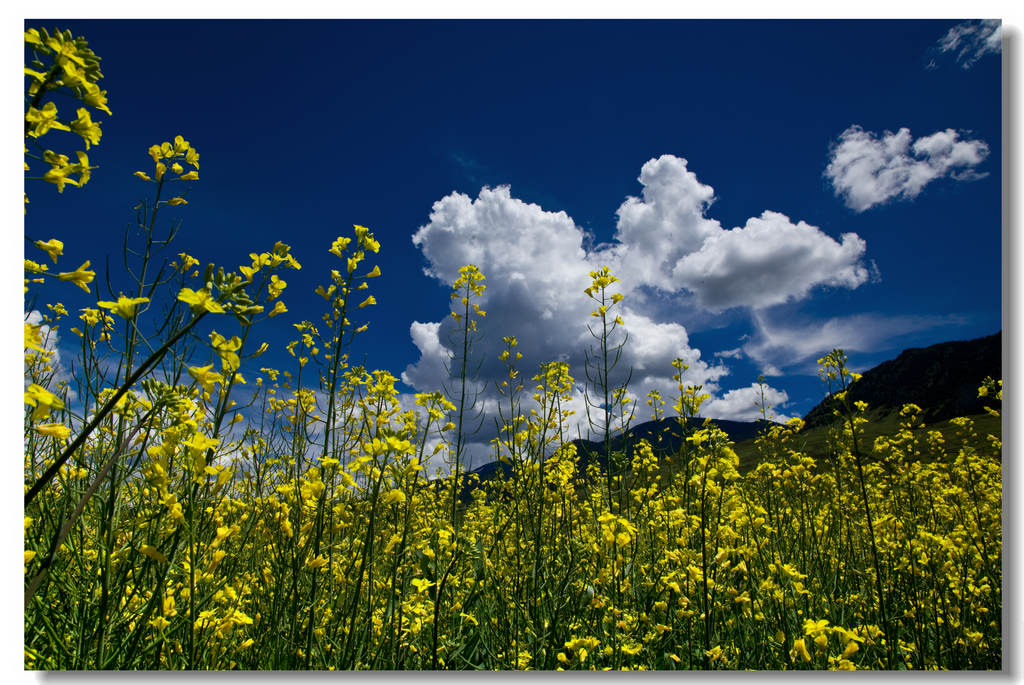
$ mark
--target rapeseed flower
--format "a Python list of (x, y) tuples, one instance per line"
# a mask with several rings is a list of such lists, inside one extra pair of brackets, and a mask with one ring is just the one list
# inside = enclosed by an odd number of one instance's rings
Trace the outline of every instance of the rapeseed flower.
[(45, 424), (39, 424), (35, 426), (35, 430), (42, 435), (56, 438), (59, 440), (64, 441), (68, 439), (70, 435), (70, 428), (60, 423), (49, 423)]
[(98, 306), (111, 311), (125, 319), (130, 320), (135, 316), (136, 308), (139, 304), (143, 304), (149, 302), (149, 298), (144, 297), (136, 298), (128, 298), (121, 294), (116, 302), (106, 301), (101, 301), (97, 302)]
[(77, 108), (77, 118), (70, 122), (70, 129), (79, 135), (84, 139), (86, 146), (86, 150), (89, 150), (91, 145), (100, 143), (102, 132), (99, 124), (92, 121), (89, 111), (84, 108)]
[(45, 242), (38, 240), (34, 242), (35, 246), (45, 251), (54, 263), (56, 263), (59, 256), (62, 255), (63, 247), (63, 243), (56, 239), (51, 239)]
[(59, 410), (64, 408), (64, 404), (62, 400), (50, 391), (37, 384), (31, 384), (25, 389), (24, 396), (24, 402), (30, 406), (34, 407), (31, 419), (35, 421), (47, 418), (52, 410)]
[(196, 292), (190, 288), (183, 288), (178, 292), (177, 300), (187, 303), (194, 314), (199, 314), (204, 312), (219, 313), (224, 313), (225, 309), (212, 295), (209, 289), (203, 288)]
[(25, 120), (32, 128), (27, 135), (37, 138), (45, 134), (51, 129), (67, 131), (72, 131), (69, 126), (59, 121), (58, 116), (58, 110), (56, 104), (52, 102), (48, 102), (40, 109), (31, 106), (25, 116)]
[(63, 281), (70, 281), (88, 293), (90, 292), (88, 284), (92, 282), (96, 275), (94, 271), (88, 270), (91, 261), (87, 260), (73, 272), (58, 273), (57, 278)]

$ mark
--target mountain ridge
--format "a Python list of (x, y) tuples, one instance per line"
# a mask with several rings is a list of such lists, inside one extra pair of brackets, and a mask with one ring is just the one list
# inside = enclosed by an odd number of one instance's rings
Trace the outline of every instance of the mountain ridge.
[[(904, 404), (912, 403), (921, 407), (923, 421), (936, 422), (959, 416), (983, 413), (985, 404), (992, 404), (991, 398), (981, 400), (977, 395), (978, 388), (986, 376), (999, 380), (1002, 376), (1002, 337), (1000, 331), (991, 335), (964, 341), (949, 341), (922, 348), (907, 348), (894, 358), (879, 364), (864, 372), (861, 378), (850, 386), (847, 397), (850, 402), (866, 401), (870, 410), (877, 410), (883, 416), (900, 409)], [(833, 395), (828, 395), (804, 416), (807, 429), (827, 424), (832, 419)]]
[[(992, 405), (992, 398), (977, 398), (977, 389), (986, 375), (999, 380), (1002, 376), (1002, 339), (1000, 331), (991, 335), (964, 341), (949, 341), (922, 348), (907, 348), (894, 358), (881, 363), (864, 372), (859, 380), (851, 385), (847, 395), (850, 401), (866, 401), (870, 410), (878, 410), (882, 416), (898, 410), (906, 403), (914, 403), (922, 408), (922, 418), (931, 423), (959, 416), (983, 413), (985, 404)], [(631, 448), (643, 438), (664, 451), (677, 450), (684, 437), (702, 424), (704, 418), (694, 417), (681, 432), (678, 418), (672, 417), (640, 423), (612, 437), (611, 452), (624, 451), (631, 456)], [(711, 419), (735, 444), (756, 437), (764, 425), (778, 425), (774, 422), (759, 420), (748, 422), (722, 419)], [(581, 470), (594, 459), (604, 467), (604, 441), (578, 438), (571, 441), (577, 448)], [(833, 419), (832, 408), (833, 396), (829, 395), (804, 416), (805, 430), (827, 424)], [(470, 471), (484, 481), (495, 477), (500, 470), (509, 475), (512, 466), (493, 460)]]

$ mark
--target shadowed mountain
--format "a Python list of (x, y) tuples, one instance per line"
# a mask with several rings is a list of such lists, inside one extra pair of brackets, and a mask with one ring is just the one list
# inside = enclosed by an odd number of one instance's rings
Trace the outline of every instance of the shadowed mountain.
[[(972, 340), (946, 342), (923, 348), (909, 348), (893, 359), (864, 372), (861, 378), (850, 387), (848, 395), (849, 402), (864, 401), (870, 410), (877, 410), (881, 417), (897, 411), (905, 404), (912, 403), (921, 407), (923, 419), (930, 423), (984, 412), (984, 404), (992, 405), (993, 399), (980, 400), (977, 395), (982, 380), (987, 376), (997, 380), (1002, 378), (1001, 349), (1001, 331), (992, 335)], [(829, 395), (804, 417), (807, 429), (831, 423), (834, 400)]]
[[(677, 418), (665, 418), (655, 421), (650, 421), (633, 426), (624, 434), (620, 432), (611, 438), (611, 452), (624, 452), (631, 459), (634, 446), (641, 440), (647, 440), (654, 448), (656, 454), (674, 453), (679, 449), (685, 436), (689, 435), (703, 424), (704, 419), (698, 417), (690, 420), (684, 429)], [(745, 422), (717, 419), (712, 419), (712, 423), (728, 434), (731, 441), (738, 443), (755, 437), (768, 422), (761, 421)], [(580, 470), (584, 469), (592, 460), (596, 460), (604, 469), (606, 465), (604, 441), (577, 439), (570, 442), (576, 445)], [(492, 478), (501, 470), (508, 476), (511, 472), (511, 466), (494, 460), (471, 471), (478, 475), (482, 482)]]
[[(907, 402), (922, 407), (922, 420), (933, 423), (959, 416), (983, 414), (985, 404), (993, 405), (992, 397), (982, 400), (977, 397), (978, 387), (986, 376), (999, 380), (1002, 376), (1001, 353), (1001, 332), (973, 340), (941, 343), (924, 348), (909, 348), (893, 359), (864, 372), (861, 379), (852, 385), (849, 391), (849, 401), (865, 401), (876, 416), (884, 417), (898, 410)], [(676, 453), (684, 438), (703, 424), (702, 418), (691, 419), (684, 428), (676, 417), (639, 424), (611, 438), (611, 452), (624, 452), (630, 459), (634, 447), (642, 439), (649, 441), (658, 455)], [(769, 422), (759, 421), (747, 422), (713, 419), (713, 423), (728, 434), (739, 450), (741, 444), (754, 439)], [(604, 441), (577, 439), (572, 441), (576, 446), (581, 471), (593, 460), (606, 467)], [(807, 430), (829, 424), (833, 420), (831, 395), (813, 408), (804, 418)], [(510, 474), (511, 466), (494, 460), (471, 471), (483, 482), (495, 477), (499, 471)], [(468, 499), (472, 486), (467, 485), (462, 494), (463, 501)]]

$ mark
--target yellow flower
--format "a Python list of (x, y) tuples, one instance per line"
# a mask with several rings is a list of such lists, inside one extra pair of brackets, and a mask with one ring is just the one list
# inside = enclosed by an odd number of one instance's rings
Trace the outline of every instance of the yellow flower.
[(365, 275), (364, 278), (370, 278), (377, 277), (381, 276), (381, 272), (379, 266), (375, 265), (372, 271)]
[(76, 151), (76, 155), (79, 159), (79, 163), (75, 165), (75, 169), (79, 174), (78, 185), (85, 185), (91, 177), (91, 170), (97, 168), (89, 165), (88, 155), (82, 151)]
[(24, 325), (24, 348), (34, 350), (41, 352), (46, 352), (42, 345), (40, 326), (25, 322)]
[(182, 288), (177, 297), (177, 299), (188, 304), (192, 312), (198, 314), (206, 311), (214, 313), (224, 313), (225, 311), (222, 305), (217, 302), (212, 296), (211, 292), (205, 288), (198, 291), (194, 291), (189, 288)]
[(161, 563), (167, 563), (168, 561), (167, 557), (152, 545), (144, 544), (139, 548), (139, 552), (152, 559)]
[(168, 203), (171, 206), (175, 206), (183, 204), (187, 204), (187, 202), (184, 198), (179, 196), (180, 197), (175, 197), (169, 200)]
[(319, 555), (306, 561), (305, 566), (312, 570), (320, 568), (324, 566), (328, 563), (328, 560), (321, 555)]
[(45, 424), (40, 424), (35, 427), (35, 430), (42, 435), (56, 438), (63, 441), (68, 439), (70, 435), (70, 429), (62, 424), (58, 423), (49, 423)]
[(329, 252), (340, 258), (343, 252), (347, 247), (351, 239), (346, 237), (338, 237), (332, 244)]
[(229, 370), (236, 371), (240, 366), (240, 359), (237, 352), (241, 347), (242, 343), (241, 339), (237, 336), (227, 339), (215, 331), (210, 332), (211, 343), (215, 351), (222, 360), (222, 370)]
[(811, 661), (811, 656), (806, 647), (804, 640), (803, 638), (796, 640), (795, 639), (793, 647), (790, 652), (791, 659), (795, 660), (798, 655), (803, 661), (807, 662)]
[(268, 313), (268, 317), (273, 317), (279, 314), (284, 313), (288, 311), (286, 307), (282, 301), (278, 300), (275, 304), (274, 308)]
[(31, 106), (25, 116), (25, 121), (34, 127), (28, 134), (33, 137), (38, 137), (43, 135), (48, 132), (51, 128), (59, 130), (70, 131), (71, 128), (57, 120), (58, 112), (56, 104), (52, 102), (47, 102), (41, 110)]
[(213, 364), (203, 367), (188, 367), (189, 374), (201, 384), (205, 391), (210, 392), (214, 389), (214, 383), (223, 383), (223, 378), (221, 373), (211, 371)]
[(75, 173), (77, 170), (75, 165), (67, 163), (67, 157), (64, 155), (53, 155), (48, 161), (53, 164), (52, 168), (43, 174), (43, 180), (56, 185), (59, 193), (62, 193), (65, 185), (70, 184), (74, 186), (80, 186), (79, 181), (69, 178), (69, 174)]
[(414, 587), (416, 592), (421, 593), (425, 592), (434, 584), (430, 581), (425, 579), (417, 578), (411, 579), (411, 583)]
[(190, 171), (178, 177), (181, 180), (198, 180), (198, 173), (195, 171)]
[(93, 281), (95, 277), (95, 272), (87, 269), (91, 263), (87, 259), (79, 268), (72, 272), (67, 272), (58, 274), (58, 278), (63, 281), (70, 281), (81, 288), (89, 294), (90, 290), (87, 284)]
[(383, 500), (385, 504), (400, 503), (404, 502), (406, 499), (405, 493), (401, 490), (397, 489), (393, 489), (385, 496)]
[(363, 302), (358, 305), (359, 309), (365, 307), (369, 305), (374, 305), (378, 303), (376, 301), (373, 295), (368, 296)]
[(101, 138), (102, 132), (98, 123), (92, 122), (89, 111), (84, 108), (78, 108), (76, 113), (78, 118), (69, 123), (72, 130), (84, 139), (86, 146), (86, 150), (90, 149), (91, 144), (98, 144)]
[(178, 254), (182, 261), (181, 260), (180, 270), (183, 272), (194, 266), (196, 266), (200, 263), (199, 260), (184, 252)]
[(101, 90), (95, 83), (85, 82), (83, 86), (86, 92), (82, 99), (86, 104), (103, 111), (109, 115), (113, 115), (107, 104), (107, 91)]
[(152, 627), (159, 631), (163, 631), (170, 623), (162, 616), (157, 616), (148, 622)]
[(53, 262), (56, 263), (58, 256), (62, 255), (63, 243), (56, 239), (51, 239), (45, 242), (38, 240), (34, 242), (35, 246), (47, 252)]
[(149, 302), (149, 298), (142, 297), (140, 298), (130, 298), (120, 295), (116, 302), (106, 301), (98, 301), (98, 306), (112, 311), (123, 318), (130, 319), (135, 315), (136, 305)]
[(24, 393), (24, 402), (30, 406), (35, 408), (31, 417), (33, 421), (47, 418), (52, 410), (59, 410), (64, 408), (63, 401), (58, 397), (41, 386), (34, 384), (30, 384)]

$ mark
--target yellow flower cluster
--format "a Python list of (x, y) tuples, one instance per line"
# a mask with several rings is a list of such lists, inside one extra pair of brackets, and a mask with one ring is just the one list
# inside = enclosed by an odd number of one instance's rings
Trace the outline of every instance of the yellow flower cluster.
[[(677, 418), (663, 432), (599, 455), (576, 444), (572, 418), (581, 393), (567, 361), (542, 361), (526, 373), (517, 338), (503, 336), (504, 377), (491, 448), (501, 466), (490, 479), (459, 470), (472, 408), (463, 364), (462, 387), (406, 396), (391, 373), (355, 364), (355, 342), (378, 298), (364, 291), (381, 270), (365, 263), (381, 246), (369, 229), (358, 225), (328, 248), (340, 265), (316, 291), (325, 301), (324, 323), (296, 322), (284, 368), (252, 367), (270, 345), (257, 339), (263, 320), (286, 313), (283, 270), (301, 267), (282, 242), (229, 273), (181, 252), (166, 284), (79, 310), (83, 381), (75, 391), (58, 374), (43, 335), (69, 313), (56, 302), (40, 323), (24, 323), (25, 667), (36, 669), (838, 669), (990, 669), (1001, 667), (1002, 474), (999, 438), (978, 435), (1000, 411), (927, 428), (916, 405), (898, 412), (899, 427), (868, 443), (869, 407), (844, 401), (853, 375), (839, 350), (822, 359), (822, 377), (832, 383), (838, 415), (825, 449), (810, 448), (799, 420), (766, 429), (756, 440), (757, 460), (745, 462), (722, 429), (693, 420), (707, 394), (687, 381), (684, 360), (673, 362), (677, 397), (646, 396), (657, 419), (673, 401)], [(486, 292), (483, 273), (467, 264), (452, 287), (466, 350)], [(594, 272), (585, 294), (597, 303), (604, 335), (622, 321), (608, 315), (623, 297), (607, 291), (617, 280), (607, 268)], [(162, 184), (164, 163), (197, 165), (198, 153), (180, 137), (150, 149)], [(628, 420), (637, 401), (605, 380), (606, 402)], [(86, 289), (95, 276), (86, 264), (58, 277)], [(32, 242), (55, 262), (65, 246), (51, 239)], [(998, 403), (1002, 384), (987, 379), (978, 394)], [(46, 265), (26, 260), (26, 273), (48, 276)], [(216, 313), (216, 330), (196, 326)]]

